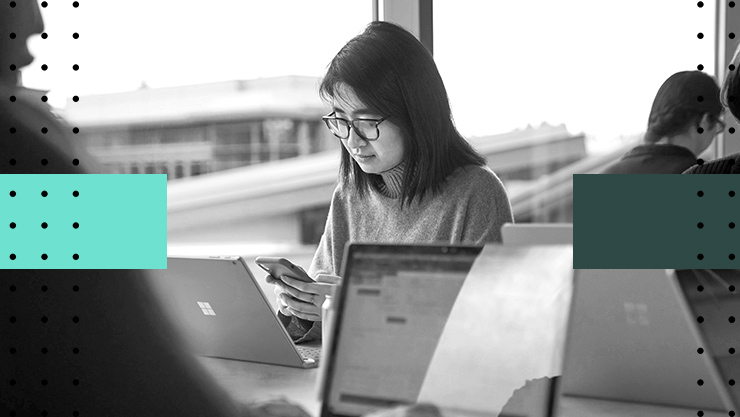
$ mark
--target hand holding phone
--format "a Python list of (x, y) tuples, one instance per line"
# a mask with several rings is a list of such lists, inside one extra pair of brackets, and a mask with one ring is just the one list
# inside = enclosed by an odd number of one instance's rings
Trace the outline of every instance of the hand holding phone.
[(281, 276), (287, 276), (308, 283), (313, 283), (314, 281), (305, 271), (303, 268), (294, 264), (290, 261), (284, 258), (276, 257), (257, 257), (254, 262), (261, 268), (270, 274), (274, 278), (279, 280)]

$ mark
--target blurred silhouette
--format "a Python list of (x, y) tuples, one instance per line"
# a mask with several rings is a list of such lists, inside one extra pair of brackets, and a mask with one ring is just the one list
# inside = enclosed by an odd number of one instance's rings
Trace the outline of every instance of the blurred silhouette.
[(679, 174), (698, 162), (697, 158), (711, 143), (713, 138), (725, 127), (720, 119), (722, 107), (719, 97), (719, 88), (713, 78), (701, 71), (684, 71), (672, 75), (661, 86), (656, 95), (650, 113), (647, 131), (644, 138), (645, 144), (636, 147), (623, 156), (620, 160), (605, 169), (602, 174)]

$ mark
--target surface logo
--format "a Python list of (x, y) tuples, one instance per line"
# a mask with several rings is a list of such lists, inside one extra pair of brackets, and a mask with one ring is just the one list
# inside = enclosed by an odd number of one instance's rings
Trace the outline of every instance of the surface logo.
[(627, 322), (630, 325), (649, 326), (648, 311), (647, 305), (643, 303), (639, 303), (625, 302), (624, 306)]
[(201, 301), (197, 302), (204, 315), (212, 316), (216, 315), (210, 304), (207, 302), (199, 302)]

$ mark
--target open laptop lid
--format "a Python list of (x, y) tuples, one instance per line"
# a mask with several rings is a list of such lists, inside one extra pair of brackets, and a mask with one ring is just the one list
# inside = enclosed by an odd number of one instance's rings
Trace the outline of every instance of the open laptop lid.
[[(323, 393), (322, 416), (356, 416), (383, 408), (418, 402), (432, 402), (447, 410), (463, 415), (487, 415), (500, 411), (515, 390), (523, 386), (528, 379), (552, 376), (558, 321), (565, 323), (572, 279), (572, 246), (509, 248), (489, 244), (479, 257), (480, 247), (373, 245), (350, 245), (345, 252), (343, 286), (335, 309), (335, 319)], [(542, 398), (542, 407), (547, 407), (548, 398)], [(523, 302), (533, 307), (522, 309)]]
[(313, 367), (318, 363), (306, 363), (301, 356), (274, 312), (268, 300), (243, 259), (237, 256), (229, 257), (181, 257), (169, 256), (167, 269), (149, 271), (149, 279), (169, 318), (184, 335), (192, 352), (199, 355), (298, 367)]
[[(707, 360), (696, 352), (700, 343), (686, 318), (685, 313), (675, 290), (672, 276), (662, 269), (604, 269), (598, 270), (578, 269), (576, 274), (561, 385), (562, 395), (628, 402), (645, 403), (685, 408), (722, 411), (724, 407), (715, 383), (711, 379)], [(704, 390), (700, 390), (696, 382), (699, 378), (706, 381)]]
[[(719, 388), (719, 393), (728, 409), (736, 413), (740, 411), (740, 350), (740, 300), (740, 270), (677, 270), (672, 272), (675, 276), (679, 297), (684, 306), (686, 317), (701, 343), (691, 352), (695, 355), (705, 357), (710, 363), (710, 375), (715, 381), (706, 381), (700, 386), (694, 381), (696, 388), (700, 392), (710, 390), (715, 383)], [(699, 348), (703, 350), (702, 354), (697, 353)]]
[(556, 244), (573, 244), (573, 223), (507, 223), (502, 226), (502, 239), (505, 246), (549, 245)]

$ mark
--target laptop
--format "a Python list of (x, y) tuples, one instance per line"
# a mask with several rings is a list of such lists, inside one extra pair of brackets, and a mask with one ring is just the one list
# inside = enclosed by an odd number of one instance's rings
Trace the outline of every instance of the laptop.
[[(680, 301), (673, 272), (660, 269), (622, 269), (618, 270), (576, 270), (560, 390), (562, 396), (582, 397), (624, 402), (643, 403), (708, 411), (725, 411), (728, 404), (721, 393), (720, 381), (714, 374), (710, 355), (697, 353), (697, 348), (707, 345), (700, 340), (695, 320), (688, 320), (686, 305)], [(699, 388), (696, 382), (701, 379), (705, 384)]]
[(321, 347), (316, 344), (307, 346), (294, 344), (242, 257), (178, 257), (168, 256), (167, 269), (149, 271), (151, 285), (171, 322), (184, 334), (192, 352), (198, 355), (303, 368), (312, 368), (318, 365)]
[(510, 223), (505, 223), (502, 227), (502, 239), (505, 246), (549, 245), (552, 244), (573, 244), (573, 223), (522, 223), (518, 224)]
[[(322, 403), (321, 417), (358, 416), (383, 409), (420, 402), (431, 402), (454, 415), (488, 416), (500, 412), (514, 390), (524, 385), (527, 380), (550, 375), (555, 357), (541, 354), (552, 350), (557, 341), (550, 333), (558, 321), (566, 321), (569, 302), (558, 301), (561, 296), (569, 296), (572, 279), (572, 246), (509, 248), (498, 245), (488, 245), (483, 249), (473, 246), (352, 244), (346, 247), (342, 270), (343, 284), (333, 306), (334, 322), (319, 380)], [(521, 304), (539, 301), (539, 306), (522, 311)], [(541, 396), (542, 408), (548, 408), (549, 397)], [(564, 305), (561, 314), (552, 305)]]

